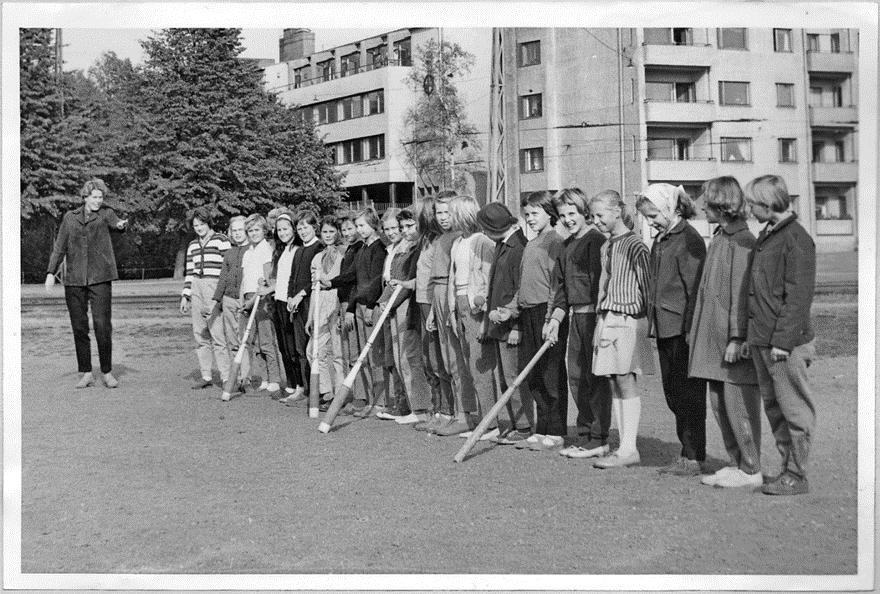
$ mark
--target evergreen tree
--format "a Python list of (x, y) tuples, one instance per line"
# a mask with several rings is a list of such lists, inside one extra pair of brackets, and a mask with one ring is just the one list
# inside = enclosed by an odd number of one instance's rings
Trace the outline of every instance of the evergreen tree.
[(66, 209), (79, 204), (78, 191), (88, 174), (88, 158), (87, 123), (85, 117), (76, 111), (76, 103), (72, 104), (62, 112), (62, 88), (68, 82), (64, 77), (56, 78), (56, 60), (51, 29), (20, 29), (20, 137), (21, 141), (20, 160), (21, 217), (26, 220), (36, 215), (48, 215), (56, 220)]

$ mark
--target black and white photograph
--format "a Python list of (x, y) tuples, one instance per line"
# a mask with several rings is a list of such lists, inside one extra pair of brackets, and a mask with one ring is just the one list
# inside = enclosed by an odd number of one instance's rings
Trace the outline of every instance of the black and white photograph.
[(875, 539), (878, 15), (876, 3), (598, 3), (59, 3), (2, 3), (2, 180), (3, 588), (35, 590), (740, 590), (867, 591), (875, 587)]

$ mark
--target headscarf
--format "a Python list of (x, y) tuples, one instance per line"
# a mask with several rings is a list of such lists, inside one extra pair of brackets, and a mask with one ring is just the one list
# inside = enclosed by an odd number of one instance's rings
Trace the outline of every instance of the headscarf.
[(669, 231), (680, 220), (681, 216), (677, 211), (678, 208), (679, 198), (682, 194), (687, 195), (683, 187), (679, 185), (677, 187), (667, 183), (650, 184), (642, 194), (670, 223), (669, 228), (660, 235), (662, 235)]

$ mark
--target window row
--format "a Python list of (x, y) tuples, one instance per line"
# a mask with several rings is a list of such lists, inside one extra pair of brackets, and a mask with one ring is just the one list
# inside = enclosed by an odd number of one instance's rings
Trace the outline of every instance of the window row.
[[(646, 44), (657, 45), (694, 45), (694, 30), (690, 28), (644, 28), (644, 40)], [(749, 46), (748, 40), (749, 28), (718, 28), (717, 33), (717, 45), (719, 49), (748, 50)], [(842, 49), (840, 32), (828, 34), (807, 34), (806, 39), (807, 45), (806, 50), (810, 52), (840, 53)], [(793, 52), (793, 29), (773, 28), (774, 52), (789, 53)]]
[[(314, 64), (315, 69), (314, 76), (310, 65), (303, 66), (294, 70), (294, 88), (300, 88), (308, 83), (323, 82), (383, 67), (389, 65), (388, 50), (387, 43), (366, 49), (365, 64), (361, 65), (361, 55), (359, 51), (340, 56), (339, 65), (339, 74), (337, 75), (336, 61), (332, 57)], [(393, 43), (392, 56), (390, 61), (391, 65), (412, 66), (411, 38), (406, 38)]]
[(311, 105), (300, 108), (301, 117), (306, 120), (310, 119), (317, 124), (327, 124), (372, 115), (384, 113), (384, 90), (375, 91)]
[(355, 139), (329, 144), (327, 146), (331, 151), (331, 158), (334, 165), (355, 163), (385, 159), (385, 148), (384, 135), (373, 136)]

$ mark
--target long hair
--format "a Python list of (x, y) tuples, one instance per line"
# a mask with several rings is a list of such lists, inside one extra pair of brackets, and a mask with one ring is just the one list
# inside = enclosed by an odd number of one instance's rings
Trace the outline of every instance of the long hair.
[(426, 196), (415, 205), (416, 217), (421, 237), (421, 243), (423, 248), (432, 243), (438, 237), (442, 234), (442, 230), (436, 220), (434, 207), (435, 199), (433, 196)]

